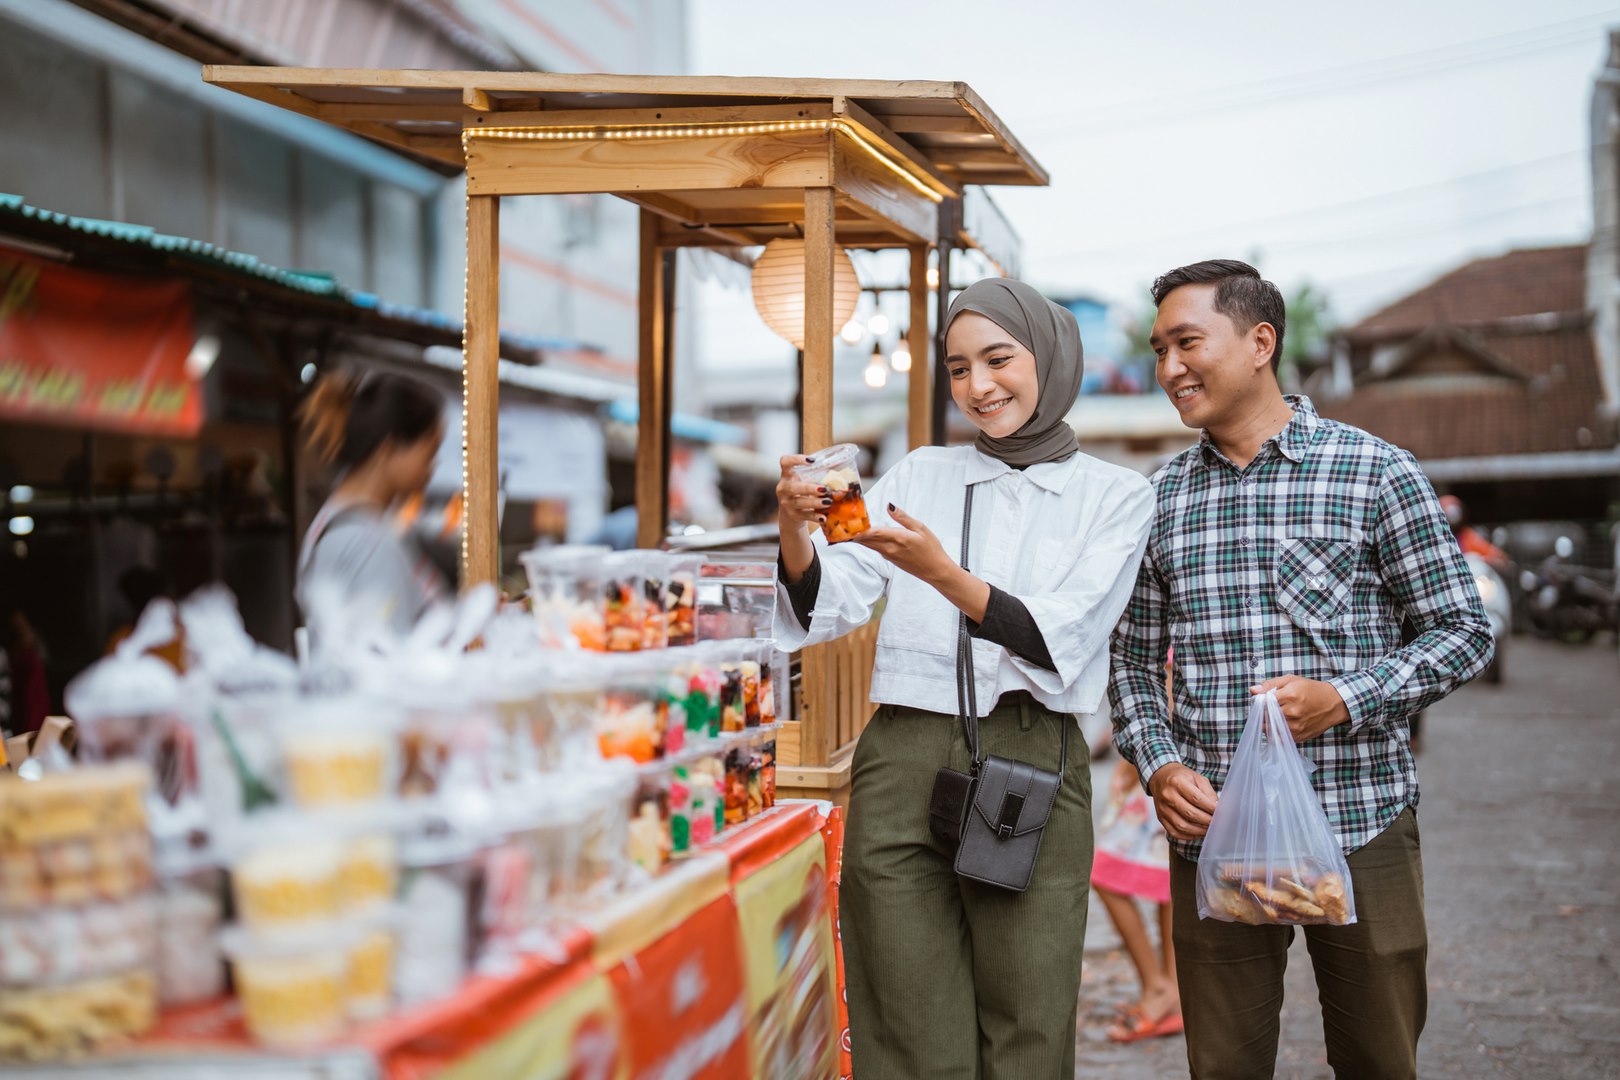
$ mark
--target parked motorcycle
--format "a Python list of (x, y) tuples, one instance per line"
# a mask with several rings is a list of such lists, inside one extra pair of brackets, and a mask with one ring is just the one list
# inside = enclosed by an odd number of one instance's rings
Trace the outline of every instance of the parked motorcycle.
[(1531, 628), (1538, 635), (1577, 644), (1587, 642), (1600, 631), (1616, 629), (1620, 622), (1620, 606), (1616, 602), (1616, 581), (1614, 572), (1576, 565), (1570, 561), (1575, 546), (1568, 537), (1560, 536), (1553, 551), (1535, 570), (1522, 571), (1520, 583), (1529, 599)]

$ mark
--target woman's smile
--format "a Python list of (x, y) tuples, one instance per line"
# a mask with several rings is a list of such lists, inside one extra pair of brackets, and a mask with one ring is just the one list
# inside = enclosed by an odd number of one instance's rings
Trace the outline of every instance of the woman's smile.
[(1013, 400), (1010, 396), (997, 399), (987, 404), (974, 406), (975, 411), (981, 415), (990, 415), (998, 412)]

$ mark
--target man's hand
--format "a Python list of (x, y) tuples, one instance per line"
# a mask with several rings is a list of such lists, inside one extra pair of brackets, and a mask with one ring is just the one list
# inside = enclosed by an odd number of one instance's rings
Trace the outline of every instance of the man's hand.
[(1295, 742), (1300, 743), (1316, 737), (1332, 727), (1350, 720), (1348, 709), (1336, 688), (1330, 683), (1290, 675), (1270, 680), (1251, 688), (1251, 695), (1258, 696), (1275, 689), (1279, 705)]
[(945, 552), (938, 538), (922, 523), (890, 504), (887, 511), (900, 528), (871, 529), (854, 537), (854, 541), (877, 552), (897, 567), (925, 582), (938, 586), (958, 566)]
[(1210, 782), (1202, 775), (1179, 762), (1161, 766), (1149, 780), (1149, 789), (1159, 818), (1170, 838), (1185, 841), (1198, 840), (1206, 834), (1218, 800)]

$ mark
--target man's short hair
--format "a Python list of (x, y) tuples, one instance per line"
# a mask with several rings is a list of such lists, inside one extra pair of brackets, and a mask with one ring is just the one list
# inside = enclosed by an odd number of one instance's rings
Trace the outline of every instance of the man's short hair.
[(1241, 333), (1246, 333), (1260, 322), (1271, 324), (1275, 332), (1275, 343), (1270, 360), (1273, 372), (1277, 371), (1282, 352), (1286, 318), (1286, 306), (1280, 290), (1271, 282), (1263, 279), (1256, 268), (1239, 260), (1211, 259), (1177, 268), (1155, 278), (1151, 290), (1156, 306), (1161, 306), (1166, 296), (1179, 287), (1196, 284), (1216, 284), (1213, 309), (1229, 318)]

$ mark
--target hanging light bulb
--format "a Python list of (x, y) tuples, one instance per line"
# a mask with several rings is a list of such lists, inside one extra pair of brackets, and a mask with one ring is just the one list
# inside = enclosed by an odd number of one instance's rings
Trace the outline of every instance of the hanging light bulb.
[(873, 315), (868, 321), (868, 329), (874, 336), (880, 336), (888, 332), (890, 328), (890, 320), (880, 312)]
[(880, 343), (875, 345), (869, 362), (864, 371), (864, 379), (867, 386), (874, 389), (880, 389), (886, 385), (888, 376), (888, 369), (884, 361)]
[(930, 289), (934, 289), (938, 287), (939, 283), (939, 272), (938, 268), (934, 266), (930, 266), (927, 270), (926, 275), (927, 284)]
[(841, 338), (848, 345), (858, 345), (865, 335), (865, 329), (858, 320), (852, 320), (845, 324), (841, 331)]
[(909, 372), (912, 364), (912, 358), (908, 342), (903, 334), (890, 357), (890, 362), (894, 371), (901, 373)]

